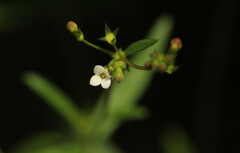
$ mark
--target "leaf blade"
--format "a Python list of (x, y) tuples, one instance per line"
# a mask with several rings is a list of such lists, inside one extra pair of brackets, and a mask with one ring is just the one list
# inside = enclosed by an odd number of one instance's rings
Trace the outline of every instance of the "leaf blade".
[(68, 122), (71, 127), (77, 132), (81, 133), (84, 129), (81, 128), (81, 125), (86, 119), (83, 113), (77, 107), (73, 101), (62, 91), (54, 84), (49, 80), (37, 73), (33, 72), (25, 72), (22, 79), (23, 79), (24, 84), (26, 85), (34, 92), (40, 97), (50, 106), (63, 118), (64, 118), (66, 122)]
[(144, 39), (137, 41), (131, 44), (126, 48), (125, 52), (126, 56), (128, 56), (141, 51), (145, 50), (147, 48), (152, 46), (158, 42), (158, 40), (156, 39)]

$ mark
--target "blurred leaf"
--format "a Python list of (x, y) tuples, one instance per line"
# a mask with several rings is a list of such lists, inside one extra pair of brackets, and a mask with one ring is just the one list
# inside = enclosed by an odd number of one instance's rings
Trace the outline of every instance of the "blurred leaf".
[(158, 40), (154, 39), (142, 39), (144, 40), (140, 40), (133, 43), (128, 46), (125, 50), (126, 57), (127, 56), (128, 56), (138, 52), (142, 51), (147, 48), (155, 44)]
[(70, 124), (73, 129), (81, 133), (84, 129), (83, 129), (85, 125), (85, 117), (70, 98), (57, 87), (51, 82), (39, 74), (38, 74), (34, 72), (26, 72), (23, 76), (23, 80), (25, 84), (39, 96), (50, 106), (58, 113)]
[(38, 134), (30, 137), (24, 140), (11, 150), (10, 153), (120, 153), (116, 147), (110, 143), (104, 143), (106, 142), (101, 143), (97, 143), (89, 142), (85, 140), (77, 139), (70, 139), (70, 137), (65, 137), (62, 135), (55, 133), (40, 133)]
[[(108, 138), (125, 119), (129, 118), (133, 119), (131, 112), (136, 112), (136, 102), (138, 102), (148, 88), (152, 79), (154, 73), (146, 71), (137, 70), (135, 69), (131, 69), (129, 74), (126, 74), (126, 78), (119, 84), (114, 84), (110, 89), (109, 93), (104, 93), (109, 95), (106, 97), (110, 99), (106, 100), (104, 95), (100, 98), (98, 107), (105, 104), (105, 107), (99, 107), (103, 109), (101, 110), (103, 115), (107, 106), (108, 111), (107, 118), (101, 121), (101, 124), (99, 124), (97, 129), (100, 134), (100, 137), (104, 138)], [(132, 59), (135, 63), (140, 63), (140, 65), (143, 65), (145, 61), (149, 60), (149, 56), (155, 49), (160, 50), (164, 50), (168, 43), (173, 25), (173, 21), (171, 17), (167, 15), (164, 15), (159, 17), (153, 26), (149, 33), (147, 37), (153, 39), (161, 39), (154, 46), (148, 47), (145, 51), (138, 54)], [(140, 113), (134, 117), (139, 118), (143, 118), (144, 114), (147, 114), (146, 111), (139, 111)], [(127, 118), (126, 114), (130, 115)], [(120, 116), (126, 116), (123, 118)]]
[(31, 149), (26, 148), (26, 150), (22, 150), (19, 152), (13, 152), (16, 153), (79, 153), (80, 151), (79, 152), (80, 148), (79, 150), (79, 144), (69, 142), (65, 143), (67, 142), (59, 144), (54, 145), (50, 145), (39, 148)]
[[(120, 119), (125, 120), (141, 119), (145, 119), (148, 114), (149, 114), (148, 110), (143, 106), (137, 106), (133, 107), (125, 112), (123, 109), (123, 112), (120, 114), (123, 116), (119, 116)], [(129, 111), (130, 110), (132, 111)]]
[(187, 134), (182, 128), (176, 127), (168, 127), (163, 130), (160, 137), (161, 143), (162, 148), (164, 153), (196, 153), (196, 152), (195, 148), (191, 142), (191, 141)]
[(60, 144), (60, 143), (64, 142), (64, 136), (57, 133), (47, 132), (44, 133), (39, 133), (31, 136), (27, 138), (26, 138), (16, 145), (10, 152), (13, 153), (30, 153), (41, 152), (42, 149), (47, 148), (52, 145)]

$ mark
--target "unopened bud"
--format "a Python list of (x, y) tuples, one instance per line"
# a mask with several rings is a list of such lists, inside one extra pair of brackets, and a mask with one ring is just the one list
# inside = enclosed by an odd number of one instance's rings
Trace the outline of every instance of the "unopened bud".
[(78, 27), (76, 23), (72, 21), (69, 21), (66, 26), (67, 28), (70, 32), (74, 32), (78, 31)]
[(123, 72), (121, 68), (117, 68), (115, 72), (115, 82), (116, 80), (119, 84), (123, 79), (124, 77)]
[(173, 65), (169, 65), (166, 70), (166, 73), (170, 74), (174, 72), (174, 71), (178, 68)]
[(165, 64), (163, 63), (161, 63), (157, 65), (155, 69), (157, 70), (155, 71), (163, 72), (161, 73), (165, 72), (166, 68), (167, 68)]
[(166, 54), (165, 59), (168, 63), (173, 63), (174, 61), (174, 56), (172, 55), (167, 55)]
[(84, 40), (84, 36), (82, 32), (75, 22), (71, 21), (69, 21), (66, 26), (69, 31), (73, 34), (78, 41), (83, 41)]
[(175, 38), (171, 40), (170, 50), (174, 52), (176, 52), (180, 49), (182, 48), (182, 42), (180, 38)]
[(114, 45), (116, 42), (116, 38), (114, 34), (115, 33), (108, 33), (105, 37), (106, 40), (109, 44)]
[(114, 65), (115, 69), (116, 68), (126, 69), (127, 66), (125, 62), (121, 60), (120, 61), (116, 61)]
[(123, 77), (119, 75), (120, 76), (116, 76), (115, 80), (119, 83), (123, 80)]

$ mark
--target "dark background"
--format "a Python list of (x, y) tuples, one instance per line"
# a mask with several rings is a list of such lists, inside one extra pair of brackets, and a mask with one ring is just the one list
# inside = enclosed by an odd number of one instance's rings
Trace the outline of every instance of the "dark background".
[[(118, 44), (124, 47), (134, 41), (144, 38), (151, 26), (160, 14), (166, 13), (171, 14), (175, 21), (172, 37), (180, 37), (183, 42), (183, 48), (178, 55), (177, 64), (181, 67), (178, 71), (171, 75), (156, 74), (150, 88), (140, 102), (150, 110), (151, 114), (146, 120), (130, 122), (123, 124), (112, 138), (119, 147), (131, 153), (159, 152), (158, 136), (162, 129), (171, 125), (176, 125), (185, 129), (198, 151), (206, 153), (225, 153), (240, 152), (239, 102), (238, 61), (239, 53), (239, 0), (195, 0), (191, 1), (183, 0), (154, 1), (138, 0), (72, 0), (64, 1), (50, 0), (20, 1), (0, 1), (0, 17), (5, 15), (7, 19), (0, 19), (0, 132), (0, 145), (3, 150), (7, 150), (22, 139), (27, 136), (40, 131), (57, 129), (56, 124), (62, 122), (61, 118), (44, 103), (22, 83), (21, 76), (25, 71), (32, 70), (44, 75), (55, 83), (76, 101), (79, 106), (91, 105), (103, 89), (90, 87), (88, 82), (92, 74), (92, 68), (99, 63), (107, 63), (109, 58), (93, 49), (76, 41), (66, 29), (65, 24), (70, 20), (77, 22), (85, 34), (88, 40), (99, 43), (98, 38), (104, 35), (103, 29), (105, 20), (112, 29), (119, 27)], [(83, 103), (88, 100), (89, 104)]]

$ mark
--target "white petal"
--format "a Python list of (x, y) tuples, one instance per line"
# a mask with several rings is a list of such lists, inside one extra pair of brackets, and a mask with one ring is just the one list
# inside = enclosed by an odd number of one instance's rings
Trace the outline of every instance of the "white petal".
[(96, 65), (94, 68), (94, 74), (99, 75), (105, 71), (105, 68), (104, 67), (100, 65)]
[(105, 89), (109, 88), (111, 84), (111, 79), (107, 78), (103, 79), (101, 82), (101, 86)]
[(97, 86), (101, 84), (102, 80), (102, 79), (99, 75), (95, 75), (91, 77), (90, 81), (90, 85), (95, 86)]

